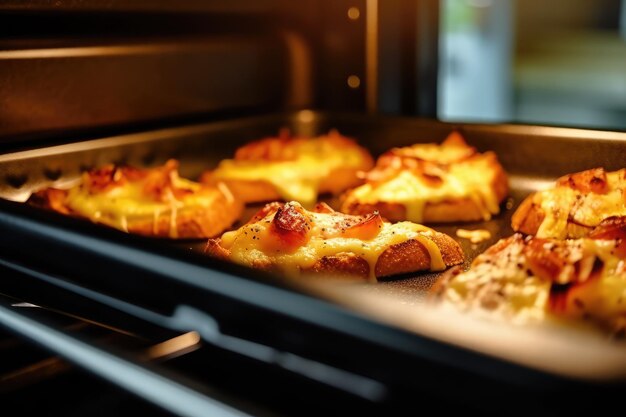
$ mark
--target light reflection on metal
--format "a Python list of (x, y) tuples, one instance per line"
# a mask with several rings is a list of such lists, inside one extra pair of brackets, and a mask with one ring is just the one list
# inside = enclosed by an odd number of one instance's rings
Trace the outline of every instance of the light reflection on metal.
[(355, 7), (350, 7), (347, 12), (347, 15), (350, 20), (358, 20), (360, 17), (360, 12), (359, 8)]
[(312, 81), (313, 77), (311, 69), (313, 67), (311, 53), (309, 45), (305, 39), (299, 34), (293, 31), (281, 31), (288, 53), (288, 62), (291, 76), (288, 85), (288, 106), (295, 108), (309, 107), (313, 100), (313, 83)]
[[(54, 58), (97, 56), (126, 55), (151, 54), (168, 52), (173, 53), (180, 53), (181, 49), (186, 50), (191, 49), (196, 45), (192, 44), (182, 45), (173, 43), (169, 44), (160, 43), (153, 45), (135, 45), (113, 46), (99, 46), (77, 47), (36, 49), (20, 50), (8, 50), (0, 51), (0, 60), (7, 59), (31, 59)], [(199, 43), (197, 46), (202, 47)]]
[(298, 111), (297, 117), (298, 121), (302, 123), (309, 123), (313, 121), (315, 116), (313, 112), (309, 110), (303, 110), (299, 112)]
[(509, 180), (512, 187), (524, 190), (533, 191), (538, 191), (545, 190), (554, 186), (554, 178), (536, 178), (520, 176), (512, 176)]
[(36, 305), (26, 302), (20, 302), (16, 303), (10, 305), (13, 307), (24, 308), (41, 308), (37, 305)]
[(378, 91), (378, 0), (366, 0), (366, 49), (365, 53), (366, 57), (366, 107), (369, 112), (373, 113), (377, 111)]
[(359, 88), (361, 84), (361, 81), (359, 77), (355, 75), (349, 75), (347, 79), (347, 83), (350, 88), (355, 89)]
[(72, 365), (58, 357), (51, 357), (40, 361), (36, 362), (11, 372), (5, 373), (0, 375), (0, 393), (11, 391), (15, 391), (17, 389), (45, 379), (51, 376), (57, 375), (70, 369)]
[(158, 344), (151, 347), (147, 350), (146, 355), (148, 359), (158, 359), (167, 357), (170, 358), (184, 354), (199, 348), (200, 344), (200, 337), (198, 333), (194, 331), (191, 331)]

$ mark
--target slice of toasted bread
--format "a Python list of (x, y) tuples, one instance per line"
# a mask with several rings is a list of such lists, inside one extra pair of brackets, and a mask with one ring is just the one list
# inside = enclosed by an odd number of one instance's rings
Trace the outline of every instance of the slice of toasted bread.
[(421, 223), (487, 220), (500, 211), (499, 204), (508, 194), (508, 179), (494, 152), (479, 153), (473, 148), (467, 145), (459, 132), (452, 132), (442, 144), (416, 144), (409, 147), (392, 149), (377, 160), (376, 167), (365, 175), (366, 183), (345, 193), (342, 197), (341, 210), (353, 214), (360, 214), (376, 210), (384, 217), (392, 221), (408, 220)]
[(225, 233), (221, 238), (209, 240), (205, 251), (210, 255), (259, 269), (275, 271), (290, 277), (312, 276), (311, 275), (374, 281), (381, 277), (424, 271), (440, 271), (452, 265), (463, 263), (464, 257), (461, 248), (454, 239), (424, 226), (409, 222), (404, 222), (393, 224), (383, 221), (378, 213), (371, 213), (367, 216), (356, 216), (339, 213), (322, 203), (312, 211), (307, 211), (297, 202), (268, 204), (244, 226), (237, 230)]
[(205, 172), (201, 178), (201, 182), (212, 184), (220, 181), (227, 184), (236, 197), (248, 203), (281, 200), (295, 200), (309, 208), (314, 206), (320, 194), (337, 194), (362, 182), (357, 173), (372, 168), (373, 160), (368, 151), (361, 147), (352, 139), (342, 136), (337, 131), (331, 130), (329, 134), (313, 138), (291, 137), (287, 132), (276, 138), (268, 138), (252, 142), (238, 149), (234, 158), (221, 161), (216, 169)]
[(130, 233), (159, 237), (180, 238), (205, 238), (215, 236), (221, 233), (238, 219), (243, 210), (243, 204), (235, 199), (225, 184), (213, 186), (204, 185), (180, 178), (177, 172), (178, 163), (171, 159), (164, 166), (146, 169), (110, 165), (83, 173), (81, 184), (65, 190), (49, 188), (38, 191), (30, 197), (29, 203), (54, 210), (61, 213), (86, 218), (98, 223), (105, 224)]
[(512, 226), (515, 231), (546, 238), (559, 238), (559, 239), (584, 237), (605, 219), (614, 216), (626, 216), (626, 169), (611, 172), (607, 172), (602, 168), (597, 168), (567, 175), (558, 179), (553, 188), (531, 194), (518, 207), (512, 218)]
[(502, 319), (515, 323), (532, 323), (555, 317), (591, 322), (613, 333), (624, 332), (626, 328), (626, 303), (622, 303), (626, 288), (626, 217), (612, 217), (605, 220), (585, 238), (564, 240), (551, 238), (524, 237), (518, 233), (497, 243), (475, 259), (468, 271), (452, 270), (445, 272), (432, 290), (432, 298), (469, 312), (496, 319)]

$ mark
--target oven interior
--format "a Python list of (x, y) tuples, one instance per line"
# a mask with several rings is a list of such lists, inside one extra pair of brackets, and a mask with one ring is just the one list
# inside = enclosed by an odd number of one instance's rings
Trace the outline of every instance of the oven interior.
[[(565, 386), (602, 381), (602, 392), (621, 379), (626, 371), (622, 345), (607, 342), (603, 336), (563, 326), (550, 326), (528, 329), (474, 322), (470, 318), (433, 311), (423, 298), (438, 274), (406, 276), (372, 285), (313, 282), (294, 282), (218, 262), (203, 255), (204, 241), (142, 238), (23, 204), (30, 192), (48, 185), (63, 186), (77, 177), (82, 170), (112, 162), (151, 167), (173, 157), (179, 160), (182, 175), (193, 179), (251, 139), (273, 135), (283, 127), (310, 137), (332, 128), (357, 139), (377, 156), (389, 146), (441, 141), (452, 129), (459, 129), (478, 150), (495, 150), (509, 175), (512, 191), (500, 215), (487, 222), (465, 223), (462, 227), (489, 229), (493, 238), (476, 245), (459, 238), (469, 262), (493, 242), (511, 233), (510, 216), (525, 195), (546, 185), (573, 166), (580, 170), (593, 165), (619, 167), (624, 134), (529, 126), (455, 125), (422, 119), (304, 110), (239, 118), (104, 138), (6, 154), (1, 157), (3, 212), (0, 220), (13, 239), (3, 242), (3, 268), (13, 273), (4, 283), (4, 292), (42, 307), (149, 338), (180, 337), (180, 333), (197, 333), (203, 344), (248, 360), (253, 359), (324, 386), (331, 386), (350, 397), (374, 404), (402, 404), (414, 373), (424, 374), (424, 366), (433, 367), (427, 382), (434, 395), (442, 389), (443, 375), (452, 372), (458, 385), (469, 391), (480, 380), (480, 390), (500, 380), (532, 390), (535, 395), (560, 397)], [(572, 156), (562, 167), (552, 156), (566, 147)], [(327, 371), (319, 375), (307, 375), (311, 362)], [(432, 225), (454, 237), (455, 225)], [(510, 400), (511, 385), (505, 385), (501, 398)], [(29, 248), (46, 248), (35, 258)], [(248, 207), (248, 217), (260, 207)], [(544, 158), (533, 156), (539, 147)], [(521, 382), (530, 377), (532, 388)], [(558, 388), (546, 389), (547, 380)], [(283, 363), (287, 355), (294, 363)]]
[[(87, 2), (8, 1), (0, 5), (3, 36), (0, 61), (0, 140), (1, 304), (3, 327), (43, 347), (42, 351), (8, 334), (1, 346), (15, 361), (3, 374), (2, 389), (22, 408), (31, 393), (51, 404), (75, 404), (92, 410), (95, 403), (113, 403), (114, 410), (204, 416), (217, 403), (226, 415), (234, 409), (260, 415), (313, 415), (337, 407), (365, 414), (396, 412), (433, 399), (448, 413), (471, 409), (486, 414), (584, 414), (616, 403), (626, 375), (623, 346), (566, 326), (514, 329), (434, 312), (422, 301), (436, 274), (409, 276), (372, 285), (333, 285), (293, 282), (209, 259), (202, 252), (204, 242), (147, 239), (23, 205), (30, 192), (46, 185), (67, 183), (89, 168), (111, 162), (151, 167), (173, 157), (181, 161), (181, 175), (192, 179), (248, 141), (276, 134), (282, 127), (309, 137), (335, 128), (366, 146), (375, 156), (394, 146), (440, 141), (454, 128), (460, 128), (473, 147), (495, 151), (510, 176), (512, 192), (500, 215), (488, 222), (462, 225), (492, 231), (492, 239), (476, 245), (460, 239), (469, 261), (500, 237), (510, 235), (510, 216), (523, 197), (566, 173), (603, 165), (607, 169), (622, 169), (626, 137), (623, 133), (520, 125), (449, 124), (436, 121), (437, 1), (204, 1)], [(46, 393), (81, 384), (102, 384), (85, 391), (86, 400), (60, 399)], [(454, 237), (455, 226), (432, 225)], [(571, 393), (583, 393), (575, 403)]]

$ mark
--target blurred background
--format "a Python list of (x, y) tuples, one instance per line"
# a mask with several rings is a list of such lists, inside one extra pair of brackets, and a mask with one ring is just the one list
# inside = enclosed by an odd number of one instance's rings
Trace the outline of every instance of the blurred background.
[(626, 4), (623, 0), (442, 0), (440, 14), (440, 50), (438, 115), (442, 120), (459, 121), (512, 122), (620, 129), (626, 129)]

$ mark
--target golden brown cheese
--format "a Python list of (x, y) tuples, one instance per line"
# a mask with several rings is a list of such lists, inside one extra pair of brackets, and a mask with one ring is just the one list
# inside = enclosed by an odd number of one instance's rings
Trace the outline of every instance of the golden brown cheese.
[(569, 222), (584, 226), (591, 227), (597, 226), (605, 218), (615, 216), (626, 216), (626, 169), (606, 173), (606, 186), (596, 192), (592, 190), (582, 190), (573, 187), (569, 182), (562, 182), (552, 189), (539, 192), (532, 198), (539, 203), (542, 211), (545, 216), (536, 234), (537, 237), (550, 237), (562, 239), (567, 237), (567, 226)]
[(483, 241), (487, 240), (491, 238), (491, 233), (487, 230), (484, 229), (468, 230), (460, 228), (456, 230), (456, 235), (462, 238), (469, 239), (473, 243), (479, 243)]
[[(402, 222), (394, 224), (383, 221), (377, 213), (367, 217), (346, 215), (334, 211), (327, 206), (320, 206), (314, 211), (306, 211), (296, 202), (290, 202), (284, 206), (276, 205), (274, 209), (265, 209), (250, 222), (237, 230), (224, 233), (219, 242), (220, 247), (228, 252), (228, 259), (241, 264), (250, 266), (271, 265), (282, 271), (286, 276), (297, 277), (312, 267), (322, 258), (342, 254), (353, 254), (365, 260), (369, 266), (369, 279), (376, 281), (376, 265), (381, 254), (391, 246), (411, 240), (418, 240), (426, 249), (430, 257), (430, 271), (440, 271), (446, 268), (440, 249), (431, 237), (438, 232), (427, 227), (409, 222)], [(285, 237), (276, 232), (276, 216), (283, 216), (281, 210), (288, 211), (295, 210), (303, 214), (292, 217), (299, 219), (300, 226), (296, 227), (299, 231), (290, 235), (288, 245)], [(292, 224), (286, 228), (295, 229)]]
[(499, 202), (505, 196), (499, 196), (494, 186), (504, 173), (492, 151), (480, 155), (474, 148), (468, 146), (458, 132), (454, 132), (441, 144), (416, 144), (409, 147), (393, 149), (380, 157), (375, 168), (366, 175), (367, 183), (347, 192), (342, 209), (352, 212), (355, 205), (368, 206), (375, 206), (380, 203), (400, 204), (405, 208), (407, 220), (419, 223), (424, 222), (424, 211), (427, 204), (447, 203), (457, 201), (469, 200), (475, 205), (483, 221), (500, 212)]
[(443, 277), (436, 290), (438, 296), (444, 303), (466, 311), (477, 312), (492, 318), (502, 318), (513, 323), (533, 323), (552, 317), (560, 317), (572, 319), (588, 319), (616, 334), (626, 330), (626, 223), (626, 218), (611, 219), (611, 233), (578, 239), (561, 240), (524, 237), (519, 233), (500, 241), (474, 260), (469, 270), (464, 272), (456, 271)]
[(284, 201), (294, 200), (309, 208), (315, 206), (319, 192), (337, 191), (331, 185), (330, 190), (320, 190), (321, 183), (325, 181), (332, 183), (332, 175), (339, 171), (350, 176), (345, 187), (355, 185), (359, 182), (356, 173), (360, 170), (369, 169), (373, 163), (371, 155), (352, 140), (342, 136), (336, 130), (331, 130), (328, 135), (314, 138), (294, 138), (287, 136), (266, 139), (249, 144), (237, 151), (235, 158), (221, 161), (216, 169), (207, 177), (214, 181), (241, 181), (245, 182), (264, 181), (271, 184)]
[[(242, 210), (242, 205), (235, 201), (228, 188), (221, 184), (211, 187), (178, 177), (178, 161), (170, 160), (164, 166), (147, 169), (141, 169), (130, 167), (119, 167), (110, 165), (83, 173), (79, 184), (66, 190), (45, 189), (39, 195), (48, 198), (48, 206), (62, 212), (87, 218), (127, 232), (131, 229), (137, 233), (149, 235), (162, 235), (162, 222), (168, 223), (166, 236), (177, 239), (182, 218), (197, 225), (196, 236), (185, 237), (210, 237), (203, 232), (213, 230), (222, 231), (236, 220)], [(216, 215), (214, 223), (224, 222), (223, 226), (215, 223), (216, 227), (207, 227), (214, 219), (198, 218), (209, 216), (217, 210), (229, 210), (227, 215)]]

